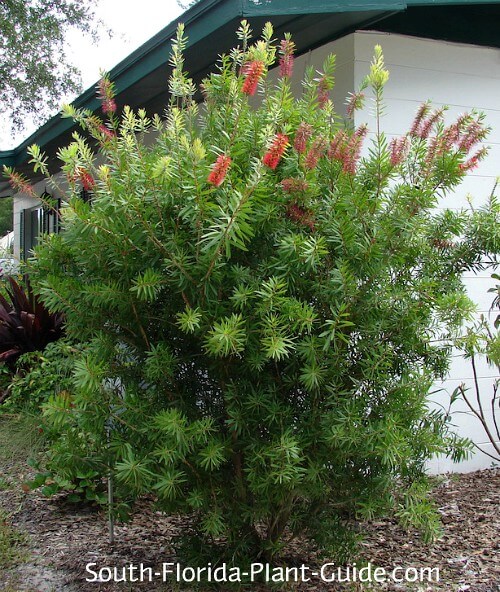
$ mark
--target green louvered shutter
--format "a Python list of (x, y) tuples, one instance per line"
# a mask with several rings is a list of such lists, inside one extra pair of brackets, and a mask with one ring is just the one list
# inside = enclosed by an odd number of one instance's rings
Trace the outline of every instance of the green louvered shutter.
[(21, 259), (25, 259), (25, 253), (24, 255), (25, 247), (25, 210), (21, 210), (20, 213), (19, 239), (20, 249), (20, 257)]

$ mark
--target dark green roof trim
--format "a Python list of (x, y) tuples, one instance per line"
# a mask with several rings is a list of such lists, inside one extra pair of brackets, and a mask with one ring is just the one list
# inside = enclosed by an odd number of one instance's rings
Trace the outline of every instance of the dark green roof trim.
[(349, 12), (374, 11), (382, 11), (405, 10), (407, 3), (402, 1), (398, 1), (384, 0), (380, 1), (372, 0), (339, 1), (331, 2), (323, 0), (312, 0), (308, 2), (301, 0), (273, 0), (269, 2), (261, 1), (244, 0), (243, 5), (243, 17), (250, 18), (257, 16), (288, 15), (299, 14), (325, 14)]

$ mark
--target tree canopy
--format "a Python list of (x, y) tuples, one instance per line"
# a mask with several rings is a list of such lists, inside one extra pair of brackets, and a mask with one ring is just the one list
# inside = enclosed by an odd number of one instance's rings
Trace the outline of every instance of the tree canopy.
[(12, 131), (23, 130), (27, 115), (39, 123), (53, 111), (59, 108), (62, 97), (81, 90), (81, 80), (78, 70), (71, 64), (66, 51), (66, 33), (72, 27), (86, 34), (97, 36), (99, 22), (96, 18), (95, 9), (98, 3), (91, 0), (5, 0), (0, 3), (0, 114), (9, 120)]
[(4, 198), (0, 200), (0, 237), (4, 236), (13, 229), (13, 202), (12, 198)]

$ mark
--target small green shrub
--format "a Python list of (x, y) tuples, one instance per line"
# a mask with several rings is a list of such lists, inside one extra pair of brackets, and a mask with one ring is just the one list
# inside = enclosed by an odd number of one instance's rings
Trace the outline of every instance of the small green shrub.
[(10, 394), (3, 406), (4, 411), (9, 412), (40, 413), (41, 405), (49, 400), (53, 396), (73, 389), (73, 380), (72, 376), (74, 360), (79, 349), (63, 340), (49, 343), (43, 351), (28, 352), (19, 357), (17, 364), (17, 372), (12, 378), (9, 388)]

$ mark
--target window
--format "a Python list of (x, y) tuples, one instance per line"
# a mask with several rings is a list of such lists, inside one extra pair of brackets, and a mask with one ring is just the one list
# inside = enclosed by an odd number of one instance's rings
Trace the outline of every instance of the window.
[[(47, 204), (26, 209), (20, 211), (20, 254), (22, 259), (26, 260), (39, 242), (39, 238), (42, 234), (55, 233), (59, 232), (60, 228), (59, 212), (61, 205), (61, 199), (54, 199), (50, 194), (43, 194), (41, 197)], [(51, 208), (48, 204), (52, 204)]]

